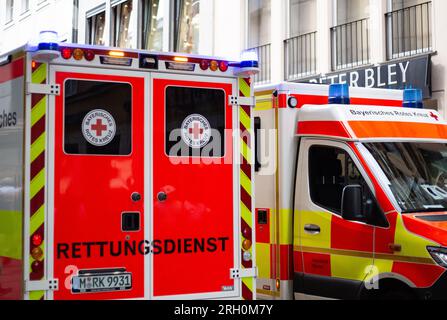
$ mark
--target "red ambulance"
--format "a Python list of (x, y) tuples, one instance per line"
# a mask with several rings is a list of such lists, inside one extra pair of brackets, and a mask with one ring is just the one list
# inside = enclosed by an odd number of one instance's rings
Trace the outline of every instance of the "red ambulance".
[(255, 183), (258, 280), (257, 288), (258, 298), (281, 299), (305, 298), (354, 299), (418, 298), (423, 299), (445, 299), (447, 290), (447, 124), (436, 111), (421, 109), (421, 97), (416, 90), (403, 91), (356, 88), (303, 84), (284, 83), (257, 88), (255, 118), (257, 156)]
[(232, 62), (218, 58), (76, 45), (58, 43), (56, 33), (42, 31), (39, 46), (25, 46), (0, 57), (0, 299), (62, 300), (113, 299), (253, 299), (256, 273), (253, 203), (252, 128), (254, 99), (251, 78), (258, 70), (257, 61)]

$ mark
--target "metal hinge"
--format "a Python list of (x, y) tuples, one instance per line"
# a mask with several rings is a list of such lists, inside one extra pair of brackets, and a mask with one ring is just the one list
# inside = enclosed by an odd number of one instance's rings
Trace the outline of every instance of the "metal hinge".
[(233, 106), (248, 106), (255, 107), (256, 105), (256, 98), (254, 97), (247, 97), (233, 96), (229, 96), (229, 104)]
[(25, 290), (26, 292), (45, 291), (58, 291), (59, 289), (59, 280), (57, 279), (51, 279), (51, 280), (31, 281), (25, 281)]
[(256, 268), (253, 268), (249, 269), (231, 269), (230, 271), (230, 275), (231, 279), (253, 278), (256, 278), (258, 274), (258, 269)]
[(26, 93), (29, 94), (37, 94), (52, 95), (59, 96), (60, 94), (60, 85), (58, 84), (41, 84), (27, 83), (26, 88)]

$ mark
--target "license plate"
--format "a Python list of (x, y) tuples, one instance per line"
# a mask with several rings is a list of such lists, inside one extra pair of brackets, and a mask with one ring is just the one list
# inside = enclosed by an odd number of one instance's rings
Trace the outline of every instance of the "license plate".
[(72, 278), (72, 292), (75, 293), (109, 292), (120, 291), (132, 290), (132, 273), (121, 273), (119, 274), (106, 274), (84, 275), (76, 276)]

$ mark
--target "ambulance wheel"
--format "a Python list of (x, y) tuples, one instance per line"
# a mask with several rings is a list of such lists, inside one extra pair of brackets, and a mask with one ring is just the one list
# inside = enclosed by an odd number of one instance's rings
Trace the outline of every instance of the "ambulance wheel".
[(391, 290), (389, 291), (384, 293), (379, 299), (384, 301), (388, 300), (395, 301), (403, 300), (404, 301), (412, 300), (416, 300), (416, 296), (409, 290)]

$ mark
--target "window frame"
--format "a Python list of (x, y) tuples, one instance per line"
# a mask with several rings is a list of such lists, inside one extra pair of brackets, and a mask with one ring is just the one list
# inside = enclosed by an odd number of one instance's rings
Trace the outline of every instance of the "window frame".
[[(375, 198), (380, 208), (381, 206), (379, 203), (374, 185), (365, 170), (362, 164), (350, 146), (343, 142), (328, 140), (323, 140), (311, 138), (303, 138), (299, 148), (299, 161), (305, 167), (297, 170), (295, 185), (298, 186), (298, 178), (300, 173), (306, 175), (305, 187), (307, 191), (307, 196), (308, 204), (315, 208), (313, 211), (317, 210), (327, 212), (334, 216), (341, 218), (341, 215), (336, 213), (331, 210), (320, 205), (314, 202), (311, 196), (310, 175), (310, 162), (309, 164), (310, 149), (315, 146), (324, 147), (330, 147), (340, 149), (346, 152), (350, 157), (368, 186), (371, 193)], [(354, 223), (358, 223), (366, 225), (372, 225), (364, 222), (358, 222), (354, 221)], [(299, 200), (295, 197), (295, 204)], [(305, 156), (304, 162), (302, 158), (304, 154)]]
[[(100, 79), (94, 79), (72, 78), (66, 78), (63, 83), (64, 93), (62, 99), (63, 99), (62, 108), (62, 117), (63, 121), (62, 126), (62, 141), (61, 139), (62, 146), (62, 150), (65, 156), (80, 157), (124, 157), (128, 158), (133, 156), (134, 146), (134, 129), (133, 125), (134, 123), (133, 119), (134, 113), (134, 108), (133, 104), (134, 98), (134, 87), (132, 83), (124, 81), (116, 81)], [(131, 146), (129, 154), (124, 155), (120, 154), (90, 154), (80, 153), (76, 154), (72, 153), (68, 153), (65, 148), (65, 132), (66, 132), (65, 128), (66, 106), (66, 91), (65, 89), (67, 81), (81, 81), (100, 82), (113, 83), (126, 84), (130, 86), (131, 92), (131, 99), (130, 97), (131, 105), (130, 133)]]
[[(202, 159), (209, 160), (213, 161), (217, 159), (224, 159), (227, 155), (227, 146), (228, 140), (225, 134), (225, 130), (227, 130), (227, 115), (228, 117), (226, 105), (227, 93), (223, 88), (211, 87), (188, 86), (186, 85), (175, 85), (173, 84), (165, 86), (164, 91), (164, 109), (163, 107), (164, 117), (163, 129), (164, 135), (164, 142), (163, 146), (165, 156), (170, 159), (198, 159), (196, 158)], [(213, 90), (222, 91), (224, 94), (224, 103), (223, 101), (224, 107), (224, 143), (222, 146), (223, 151), (222, 156), (216, 157), (217, 156), (209, 157), (204, 157), (203, 158), (201, 154), (200, 157), (196, 157), (190, 154), (187, 157), (183, 156), (174, 156), (170, 155), (167, 151), (168, 141), (166, 140), (167, 120), (167, 90), (172, 87), (175, 88), (203, 89), (208, 90)]]
[[(85, 18), (85, 43), (91, 45), (96, 45), (94, 44), (95, 36), (95, 30), (97, 17), (101, 14), (104, 14), (105, 24), (104, 22), (103, 40), (104, 44), (100, 46), (108, 45), (105, 36), (106, 38), (107, 20), (107, 9), (105, 5), (106, 4), (103, 4), (87, 12)], [(89, 23), (91, 19), (92, 23)]]

